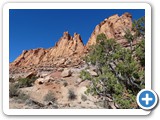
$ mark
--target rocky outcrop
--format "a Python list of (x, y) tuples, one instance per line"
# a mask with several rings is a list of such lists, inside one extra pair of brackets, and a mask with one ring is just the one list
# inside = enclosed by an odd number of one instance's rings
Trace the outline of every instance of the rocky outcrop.
[(47, 49), (40, 48), (36, 49), (28, 50), (23, 51), (21, 55), (13, 62), (10, 64), (10, 68), (15, 68), (11, 70), (15, 72), (17, 69), (21, 69), (21, 71), (27, 70), (26, 69), (26, 67), (30, 67), (29, 71), (36, 69), (37, 65), (38, 67), (40, 66), (44, 68), (45, 69), (50, 67), (52, 68), (55, 66), (64, 68), (68, 66), (77, 66), (84, 62), (80, 59), (87, 53), (87, 49), (88, 49), (90, 45), (92, 45), (96, 44), (96, 38), (98, 34), (103, 33), (108, 37), (106, 38), (115, 38), (116, 41), (121, 44), (125, 46), (127, 43), (123, 36), (125, 35), (125, 30), (129, 29), (130, 31), (132, 28), (132, 16), (128, 13), (126, 13), (121, 16), (115, 15), (114, 15), (108, 18), (107, 18), (98, 25), (95, 28), (88, 41), (87, 45), (85, 46), (82, 41), (81, 37), (78, 33), (74, 33), (72, 37), (68, 32), (64, 32), (63, 35), (55, 45), (54, 47)]
[(119, 16), (116, 14), (112, 16), (107, 19), (107, 18), (95, 27), (95, 28), (89, 39), (88, 44), (87, 42), (87, 46), (88, 48), (91, 44), (92, 45), (96, 44), (96, 39), (97, 35), (103, 33), (105, 34), (107, 38), (115, 38), (116, 41), (121, 44), (126, 44), (127, 41), (122, 37), (125, 35), (125, 30), (129, 29), (130, 31), (132, 27), (132, 18), (131, 14), (127, 13), (125, 13), (121, 16)]
[(39, 49), (24, 50), (20, 56), (12, 63), (10, 64), (13, 66), (28, 66), (34, 64), (39, 64), (45, 55), (45, 54), (49, 51), (42, 48), (37, 48)]
[(72, 73), (70, 69), (64, 69), (64, 70), (61, 74), (62, 77), (67, 77), (71, 76)]
[(43, 61), (52, 60), (55, 58), (61, 57), (66, 58), (66, 57), (75, 56), (83, 53), (84, 48), (84, 44), (83, 43), (80, 35), (76, 33), (75, 32), (73, 37), (71, 36), (70, 35), (68, 32), (64, 32), (63, 35), (53, 48), (51, 48), (44, 58)]
[(55, 45), (54, 47), (47, 49), (40, 48), (36, 49), (28, 50), (23, 51), (21, 55), (12, 63), (11, 62), (10, 67), (16, 67), (14, 66), (21, 67), (26, 67), (36, 65), (42, 65), (48, 64), (53, 65), (53, 64), (57, 65), (61, 65), (65, 63), (66, 65), (69, 61), (69, 59), (70, 57), (70, 61), (74, 62), (75, 59), (75, 63), (79, 58), (79, 55), (80, 57), (83, 53), (85, 48), (80, 35), (78, 33), (74, 33), (74, 34), (73, 38), (68, 32), (64, 32), (62, 37), (60, 39)]

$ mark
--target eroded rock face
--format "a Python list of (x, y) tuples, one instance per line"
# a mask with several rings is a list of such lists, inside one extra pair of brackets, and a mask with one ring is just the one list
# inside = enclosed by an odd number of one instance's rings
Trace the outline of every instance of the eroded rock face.
[(75, 33), (74, 34), (73, 38), (72, 36), (69, 36), (71, 35), (67, 32), (64, 32), (63, 36), (60, 39), (56, 44), (55, 47), (51, 48), (43, 60), (43, 61), (52, 60), (55, 58), (62, 57), (63, 57), (63, 59), (66, 57), (74, 56), (82, 54), (84, 49), (84, 45), (81, 38), (79, 34)]
[(45, 55), (45, 54), (49, 51), (42, 48), (37, 48), (39, 49), (24, 50), (20, 56), (10, 65), (15, 66), (26, 66), (34, 64), (39, 64)]
[(21, 55), (12, 63), (10, 64), (10, 68), (15, 67), (26, 67), (36, 65), (45, 65), (45, 63), (48, 64), (52, 65), (54, 64), (59, 66), (63, 64), (70, 58), (72, 62), (73, 62), (79, 59), (79, 55), (80, 57), (83, 53), (85, 48), (80, 35), (76, 33), (75, 32), (73, 38), (68, 32), (64, 32), (62, 37), (60, 39), (56, 44), (54, 47), (47, 49), (40, 48), (36, 49), (28, 50), (23, 51)]
[(121, 16), (116, 15), (118, 14), (112, 16), (107, 19), (106, 19), (100, 23), (100, 24), (96, 26), (87, 44), (87, 47), (91, 45), (97, 44), (96, 43), (96, 39), (97, 35), (103, 33), (105, 34), (107, 38), (115, 38), (117, 42), (121, 44), (125, 44), (126, 42), (126, 41), (123, 37), (125, 34), (125, 30), (129, 29), (130, 31), (132, 27), (132, 17), (129, 13), (125, 13)]
[(20, 71), (17, 73), (21, 73), (21, 71), (36, 71), (37, 67), (42, 67), (42, 69), (48, 69), (46, 70), (56, 67), (60, 67), (64, 68), (66, 67), (79, 66), (82, 62), (81, 57), (85, 55), (90, 45), (92, 45), (96, 44), (96, 38), (98, 34), (104, 33), (107, 37), (108, 38), (115, 38), (116, 41), (121, 44), (125, 46), (127, 42), (124, 38), (123, 36), (125, 35), (125, 30), (129, 29), (130, 31), (132, 28), (132, 16), (128, 13), (126, 13), (121, 16), (115, 15), (114, 15), (108, 18), (107, 18), (98, 25), (95, 28), (88, 41), (87, 45), (85, 46), (82, 41), (81, 37), (78, 33), (74, 33), (73, 38), (68, 32), (64, 32), (63, 35), (55, 45), (54, 47), (46, 49), (41, 48), (29, 50), (24, 50), (20, 56), (13, 62), (10, 65), (10, 72), (14, 72), (18, 70)]

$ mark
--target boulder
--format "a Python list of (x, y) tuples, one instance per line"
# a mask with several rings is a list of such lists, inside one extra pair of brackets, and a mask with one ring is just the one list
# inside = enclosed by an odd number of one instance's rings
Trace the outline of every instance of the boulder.
[(44, 78), (38, 78), (35, 82), (35, 84), (41, 85), (40, 84), (48, 83), (54, 80), (51, 76), (47, 76)]
[(39, 73), (35, 76), (38, 77), (43, 78), (47, 76), (48, 74), (49, 73), (37, 72)]
[(37, 75), (37, 72), (32, 72), (28, 73), (25, 77), (26, 78), (31, 78)]
[(44, 81), (47, 82), (45, 83), (50, 82), (55, 80), (50, 76), (46, 76), (44, 79)]
[(64, 69), (62, 73), (61, 74), (62, 77), (68, 77), (72, 75), (72, 73), (70, 69)]
[(44, 83), (44, 78), (38, 78), (35, 82), (36, 85), (39, 85)]

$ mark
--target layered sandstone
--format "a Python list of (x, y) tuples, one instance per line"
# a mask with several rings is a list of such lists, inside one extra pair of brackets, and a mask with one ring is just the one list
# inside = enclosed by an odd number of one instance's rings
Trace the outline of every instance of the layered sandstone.
[(127, 13), (125, 13), (121, 16), (118, 16), (118, 14), (116, 14), (112, 16), (107, 19), (107, 18), (95, 27), (95, 28), (89, 39), (88, 44), (87, 42), (87, 47), (91, 45), (97, 44), (96, 43), (96, 38), (98, 34), (104, 33), (106, 36), (106, 37), (110, 39), (110, 38), (114, 38), (117, 42), (121, 44), (125, 44), (127, 42), (124, 38), (125, 32), (127, 29), (131, 30), (132, 28), (132, 18), (131, 14)]
[(12, 63), (11, 64), (10, 66), (26, 66), (26, 67), (34, 65), (38, 65), (46, 63), (46, 64), (48, 63), (53, 64), (57, 59), (59, 63), (60, 62), (58, 58), (62, 59), (62, 57), (64, 62), (65, 62), (64, 58), (68, 59), (68, 57), (72, 57), (72, 58), (76, 57), (79, 58), (83, 53), (85, 48), (80, 35), (76, 33), (75, 32), (73, 38), (68, 32), (64, 32), (62, 37), (60, 39), (56, 44), (54, 47), (47, 49), (40, 48), (36, 49), (28, 50), (24, 50), (20, 56)]
[(128, 13), (124, 13), (122, 16), (114, 15), (106, 19), (96, 26), (90, 37), (86, 46), (83, 44), (81, 36), (77, 33), (75, 33), (72, 37), (68, 32), (64, 32), (63, 35), (55, 45), (54, 47), (46, 49), (42, 48), (40, 48), (29, 50), (24, 50), (20, 56), (13, 62), (10, 64), (10, 68), (19, 69), (23, 69), (27, 67), (34, 68), (38, 66), (49, 66), (51, 67), (55, 65), (56, 66), (70, 65), (77, 65), (81, 63), (81, 57), (85, 55), (89, 46), (96, 44), (96, 38), (98, 34), (104, 33), (107, 37), (108, 38), (113, 38), (119, 43), (123, 45), (124, 45), (128, 42), (124, 39), (125, 32), (127, 29), (131, 30), (132, 28), (132, 16)]

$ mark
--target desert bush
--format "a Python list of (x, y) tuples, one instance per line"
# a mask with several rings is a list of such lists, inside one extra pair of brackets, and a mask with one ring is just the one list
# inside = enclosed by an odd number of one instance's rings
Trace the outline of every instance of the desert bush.
[(20, 100), (22, 102), (27, 101), (25, 100), (29, 99), (29, 95), (26, 94), (19, 90), (19, 86), (18, 83), (16, 83), (12, 84), (14, 83), (10, 84), (9, 89), (9, 97), (12, 98), (14, 97), (16, 100)]
[(68, 91), (68, 100), (75, 100), (77, 96), (76, 96), (74, 91), (70, 89)]
[(11, 97), (17, 97), (19, 93), (18, 89), (19, 91), (19, 89), (18, 85), (13, 83), (12, 82), (9, 86), (9, 97), (13, 98)]
[(9, 82), (13, 82), (11, 83), (15, 82), (14, 78), (9, 78)]
[(53, 92), (52, 91), (48, 91), (48, 92), (44, 97), (44, 101), (49, 102), (51, 101), (54, 102), (56, 101), (56, 99)]
[(30, 78), (19, 78), (18, 81), (19, 88), (28, 87), (34, 86), (33, 85), (34, 83), (37, 78), (37, 77), (34, 76)]
[(79, 77), (83, 80), (87, 80), (85, 79), (90, 80), (91, 80), (91, 76), (90, 73), (84, 70), (83, 69), (80, 73), (80, 76)]
[(24, 102), (30, 98), (29, 95), (26, 94), (21, 91), (21, 93), (20, 91), (17, 97), (19, 99), (23, 102)]
[(81, 94), (81, 99), (82, 101), (86, 101), (87, 100), (87, 96), (86, 96), (83, 94)]
[(65, 82), (64, 80), (63, 85), (65, 88), (68, 84), (68, 82), (66, 81)]

